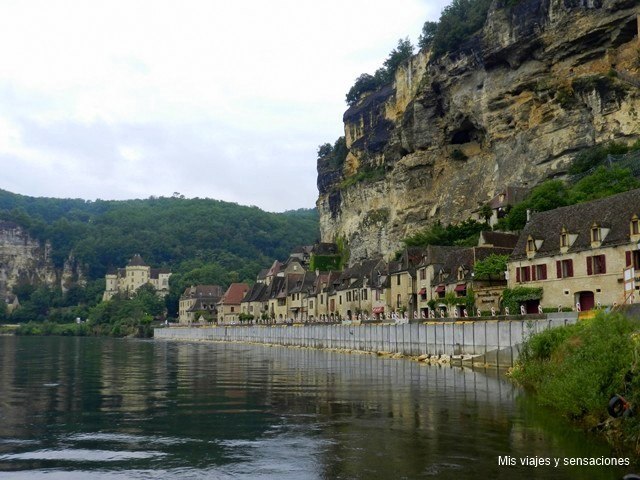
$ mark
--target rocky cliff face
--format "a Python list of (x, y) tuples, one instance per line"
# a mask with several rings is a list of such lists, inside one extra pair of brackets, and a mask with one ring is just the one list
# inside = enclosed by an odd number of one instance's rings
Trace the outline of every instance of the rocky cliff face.
[(500, 1), (494, 2), (483, 30), (446, 58), (431, 61), (429, 52), (421, 52), (396, 73), (395, 83), (365, 97), (344, 113), (345, 135), (349, 152), (343, 166), (318, 161), (319, 210), (322, 241), (347, 240), (353, 262), (379, 251), (388, 256), (401, 247), (401, 239), (439, 219), (446, 223), (464, 220), (507, 185), (534, 185), (550, 177), (562, 175), (578, 150), (612, 140), (631, 142), (640, 137), (640, 54), (638, 8), (635, 0), (522, 0), (508, 8)]
[(11, 290), (15, 285), (22, 284), (55, 286), (59, 284), (64, 290), (72, 281), (82, 281), (82, 277), (79, 273), (79, 269), (72, 258), (68, 259), (61, 271), (55, 269), (51, 256), (51, 246), (48, 242), (44, 244), (34, 239), (20, 226), (12, 222), (0, 221), (0, 294), (3, 295)]

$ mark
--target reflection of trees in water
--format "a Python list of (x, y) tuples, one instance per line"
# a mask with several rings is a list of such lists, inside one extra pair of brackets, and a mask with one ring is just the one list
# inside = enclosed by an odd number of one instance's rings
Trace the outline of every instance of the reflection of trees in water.
[[(498, 475), (496, 455), (595, 456), (584, 444), (582, 435), (567, 430), (561, 421), (527, 402), (520, 404), (514, 400), (522, 393), (497, 374), (445, 366), (430, 366), (411, 361), (295, 348), (131, 340), (33, 337), (25, 338), (0, 338), (0, 410), (4, 423), (0, 427), (0, 436), (23, 438), (49, 434), (48, 424), (64, 431), (124, 431), (193, 440), (170, 448), (172, 452), (196, 465), (218, 464), (233, 461), (229, 452), (239, 452), (238, 439), (272, 447), (283, 441), (282, 448), (302, 448), (290, 437), (303, 438), (322, 478), (419, 478), (428, 475), (456, 478), (462, 467)], [(192, 442), (203, 442), (197, 449)]]

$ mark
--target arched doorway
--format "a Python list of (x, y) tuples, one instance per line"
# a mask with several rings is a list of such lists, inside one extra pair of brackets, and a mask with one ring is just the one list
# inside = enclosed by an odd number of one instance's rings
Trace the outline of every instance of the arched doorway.
[(580, 303), (581, 311), (587, 311), (593, 309), (595, 305), (594, 294), (592, 291), (582, 291), (576, 293), (576, 301)]

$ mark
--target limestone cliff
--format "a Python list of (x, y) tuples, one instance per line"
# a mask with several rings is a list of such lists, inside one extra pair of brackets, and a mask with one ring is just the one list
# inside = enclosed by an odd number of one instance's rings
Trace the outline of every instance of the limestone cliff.
[(509, 8), (499, 1), (493, 3), (483, 30), (445, 58), (431, 59), (429, 52), (421, 52), (397, 71), (394, 83), (362, 98), (344, 114), (345, 136), (349, 152), (343, 165), (318, 162), (319, 213), (323, 241), (347, 240), (353, 261), (379, 251), (388, 256), (401, 246), (401, 239), (439, 219), (446, 223), (464, 220), (506, 185), (534, 185), (547, 178), (562, 175), (578, 150), (612, 140), (632, 141), (640, 137), (640, 93), (640, 44), (638, 40), (638, 8), (635, 0), (521, 0)]
[(57, 271), (51, 257), (52, 250), (49, 242), (42, 243), (33, 238), (20, 226), (12, 222), (0, 221), (0, 295), (4, 295), (18, 284), (43, 285), (52, 287), (59, 286), (65, 289), (71, 282), (82, 281), (80, 270), (72, 257), (66, 261), (63, 270)]

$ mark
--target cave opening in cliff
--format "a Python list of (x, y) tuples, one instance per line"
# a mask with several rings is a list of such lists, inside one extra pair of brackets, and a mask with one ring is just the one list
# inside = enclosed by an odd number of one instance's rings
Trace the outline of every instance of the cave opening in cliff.
[(476, 142), (480, 143), (485, 134), (473, 124), (469, 119), (465, 119), (459, 127), (453, 131), (451, 138), (450, 143), (456, 145), (464, 144), (472, 142)]

